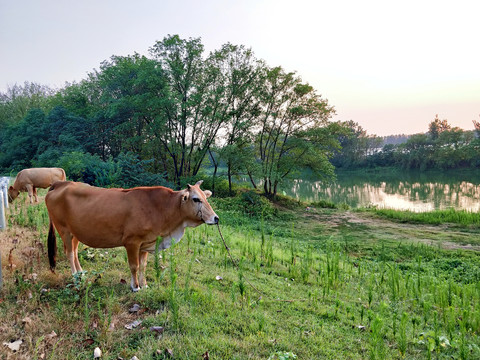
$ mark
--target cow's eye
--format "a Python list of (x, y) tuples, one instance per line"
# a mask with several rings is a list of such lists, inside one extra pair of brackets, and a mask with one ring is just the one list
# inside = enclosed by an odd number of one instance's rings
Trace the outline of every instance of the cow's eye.
[(198, 198), (193, 198), (193, 201), (197, 203), (200, 203), (202, 201)]

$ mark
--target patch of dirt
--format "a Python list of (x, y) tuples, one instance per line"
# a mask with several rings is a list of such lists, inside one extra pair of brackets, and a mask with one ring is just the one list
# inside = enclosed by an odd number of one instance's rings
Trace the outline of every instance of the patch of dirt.
[(476, 245), (473, 245), (469, 244), (463, 245), (451, 242), (443, 242), (442, 245), (443, 248), (448, 249), (454, 250), (455, 249), (460, 249), (467, 250), (480, 251), (480, 246)]
[(26, 267), (32, 268), (34, 264), (39, 264), (47, 261), (46, 249), (38, 234), (31, 230), (14, 226), (0, 232), (0, 249), (2, 268), (7, 271), (13, 271)]
[(358, 226), (363, 231), (393, 240), (419, 242), (429, 245), (436, 246), (440, 246), (445, 249), (452, 250), (460, 249), (465, 250), (480, 251), (480, 231), (475, 232), (458, 229), (447, 224), (439, 225), (431, 225), (404, 223), (389, 220), (376, 217), (368, 213), (345, 211), (319, 212), (314, 209), (307, 209), (304, 215), (307, 219), (320, 222), (330, 227), (339, 228), (343, 226), (352, 227)]

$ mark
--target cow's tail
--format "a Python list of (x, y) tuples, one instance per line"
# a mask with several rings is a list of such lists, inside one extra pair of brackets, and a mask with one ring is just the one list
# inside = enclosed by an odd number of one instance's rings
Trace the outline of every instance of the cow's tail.
[(50, 266), (51, 272), (55, 272), (56, 263), (57, 245), (56, 239), (55, 230), (53, 223), (50, 218), (50, 223), (48, 237), (47, 243), (48, 251), (48, 255)]

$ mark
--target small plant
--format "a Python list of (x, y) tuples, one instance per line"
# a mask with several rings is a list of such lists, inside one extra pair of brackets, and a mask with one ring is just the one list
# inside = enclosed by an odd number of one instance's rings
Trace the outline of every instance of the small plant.
[(429, 319), (430, 312), (432, 305), (429, 301), (425, 300), (422, 305), (423, 311), (424, 326), (426, 326)]
[(407, 333), (406, 329), (408, 321), (408, 315), (405, 311), (402, 315), (399, 328), (398, 344), (399, 350), (403, 358), (405, 356), (407, 349)]
[(386, 358), (386, 352), (385, 345), (383, 339), (383, 320), (377, 315), (372, 322), (371, 325), (370, 344), (369, 359), (374, 360), (380, 360)]
[(269, 356), (268, 360), (292, 360), (297, 359), (297, 356), (292, 352), (285, 352), (279, 351)]
[(88, 283), (85, 290), (84, 300), (85, 298), (84, 315), (84, 324), (85, 328), (84, 329), (85, 333), (87, 333), (89, 328), (90, 321), (91, 315), (91, 311), (89, 303), (89, 290), (91, 286), (91, 283)]
[(368, 303), (369, 307), (371, 307), (371, 306), (373, 299), (375, 276), (376, 275), (372, 274), (370, 280), (367, 291)]
[(196, 254), (196, 252), (194, 251), (190, 260), (188, 264), (188, 267), (185, 281), (184, 296), (185, 300), (189, 301), (190, 291), (190, 286), (191, 272), (193, 264)]
[(154, 261), (155, 277), (157, 285), (159, 286), (160, 281), (161, 271), (160, 260), (159, 260), (161, 256), (160, 252), (159, 247), (161, 243), (162, 239), (161, 237), (157, 237), (155, 245)]
[(174, 250), (175, 244), (170, 249), (169, 257), (170, 263), (170, 272), (169, 270), (170, 278), (169, 303), (172, 316), (172, 323), (174, 328), (178, 330), (179, 322), (179, 306), (178, 301), (176, 297), (176, 281), (178, 276), (175, 269), (176, 263), (174, 254)]
[(239, 267), (238, 278), (239, 276), (238, 285), (237, 283), (238, 287), (242, 300), (245, 297), (246, 293), (246, 284), (244, 278), (243, 271), (241, 267)]
[(304, 283), (307, 283), (310, 275), (310, 268), (313, 262), (312, 256), (312, 252), (311, 247), (307, 247), (307, 251), (302, 259), (301, 276)]

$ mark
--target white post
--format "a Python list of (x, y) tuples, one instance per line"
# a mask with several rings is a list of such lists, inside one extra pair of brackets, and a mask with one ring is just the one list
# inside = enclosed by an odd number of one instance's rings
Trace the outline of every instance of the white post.
[(8, 198), (8, 194), (9, 178), (7, 177), (4, 177), (0, 178), (0, 190), (3, 190), (3, 196), (1, 200), (4, 202), (4, 207), (7, 208), (9, 207)]
[(5, 185), (3, 189), (2, 188), (3, 192), (4, 206), (5, 208), (9, 208), (8, 195), (8, 183), (5, 183)]
[[(8, 182), (8, 178), (1, 178), (0, 181), (0, 231), (2, 231), (6, 229), (5, 213), (4, 204), (8, 207), (8, 198), (7, 194)], [(3, 282), (2, 272), (1, 251), (0, 253), (0, 291), (2, 290)]]
[(3, 193), (2, 189), (0, 187), (0, 196), (2, 199), (2, 201), (0, 203), (0, 230), (2, 230), (2, 231), (6, 229), (5, 212), (4, 208)]

